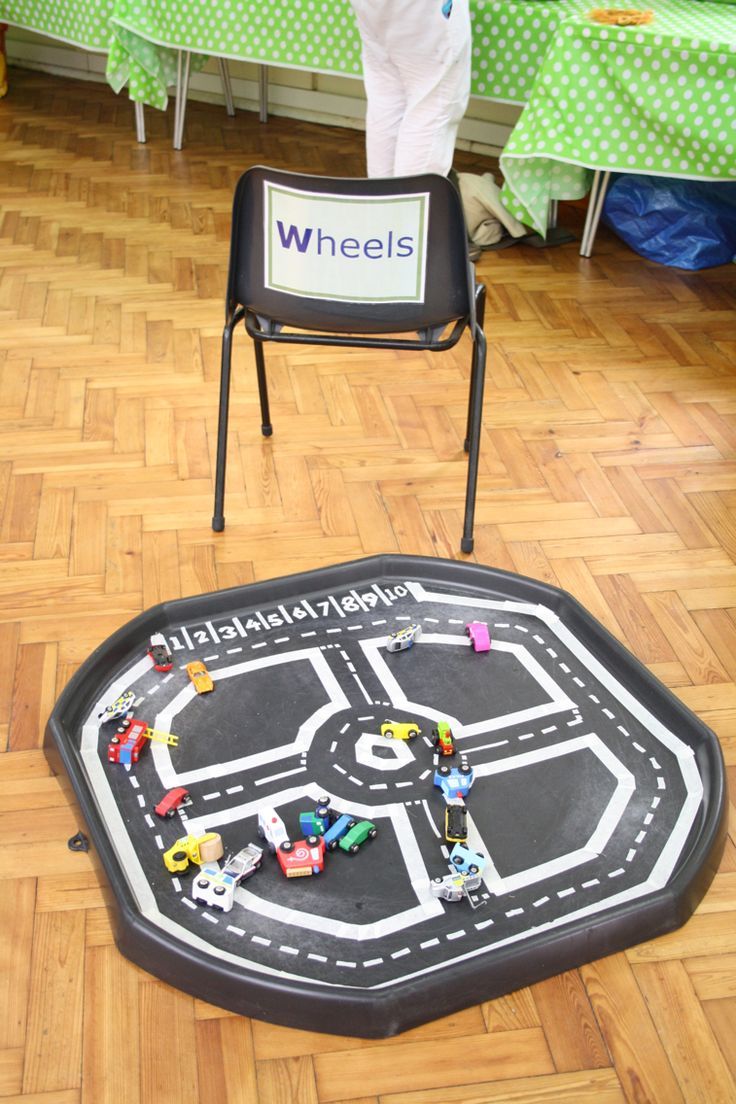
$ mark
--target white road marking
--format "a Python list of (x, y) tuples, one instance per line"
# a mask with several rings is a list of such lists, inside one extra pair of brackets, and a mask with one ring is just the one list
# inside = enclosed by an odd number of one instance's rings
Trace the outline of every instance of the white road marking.
[(365, 687), (360, 679), (357, 674), (353, 674), (352, 677), (356, 682), (364, 697), (369, 704), (373, 704), (373, 702)]
[(294, 769), (255, 780), (254, 783), (257, 786), (261, 785), (297, 774), (305, 772), (308, 768), (304, 767), (299, 767)]

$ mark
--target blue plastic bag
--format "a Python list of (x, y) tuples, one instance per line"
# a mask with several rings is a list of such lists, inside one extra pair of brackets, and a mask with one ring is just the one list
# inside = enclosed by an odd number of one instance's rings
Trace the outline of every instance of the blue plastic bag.
[(726, 264), (736, 259), (736, 182), (715, 183), (624, 174), (617, 177), (610, 186), (603, 207), (602, 220), (635, 251), (646, 258), (673, 267), (694, 270)]

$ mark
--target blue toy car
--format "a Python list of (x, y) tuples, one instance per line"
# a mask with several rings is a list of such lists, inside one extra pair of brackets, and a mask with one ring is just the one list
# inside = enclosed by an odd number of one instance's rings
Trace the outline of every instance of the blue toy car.
[(459, 766), (452, 766), (444, 764), (437, 767), (434, 774), (434, 785), (439, 788), (447, 799), (462, 797), (463, 798), (467, 795), (474, 782), (474, 770), (468, 763), (464, 762)]
[(460, 843), (456, 843), (450, 854), (450, 862), (456, 871), (463, 873), (474, 874), (481, 874), (485, 864), (485, 856), (481, 853), (475, 852), (470, 849), (464, 844)]
[(356, 823), (353, 817), (343, 814), (328, 828), (323, 837), (325, 846), (328, 850), (333, 851), (337, 848), (339, 842)]

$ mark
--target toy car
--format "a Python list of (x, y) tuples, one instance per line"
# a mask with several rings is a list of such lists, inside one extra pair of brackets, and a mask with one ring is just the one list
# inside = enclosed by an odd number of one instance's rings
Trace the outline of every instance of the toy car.
[(465, 630), (470, 639), (471, 645), (474, 651), (479, 652), (486, 652), (490, 650), (491, 645), (488, 627), (487, 623), (477, 621), (473, 621), (465, 625)]
[(189, 805), (193, 802), (188, 791), (183, 787), (176, 787), (167, 792), (154, 808), (154, 812), (161, 817), (173, 817), (176, 811), (181, 808)]
[(173, 660), (166, 643), (165, 637), (160, 633), (155, 633), (150, 638), (148, 653), (153, 661), (154, 669), (160, 672), (167, 672), (171, 670), (173, 665)]
[(201, 864), (214, 862), (220, 859), (224, 852), (221, 836), (217, 833), (208, 832), (199, 837), (188, 835), (177, 840), (163, 855), (163, 860), (166, 867), (172, 874), (185, 872), (189, 866), (190, 862)]
[(394, 738), (404, 740), (408, 740), (419, 735), (421, 731), (416, 722), (412, 722), (402, 723), (388, 720), (381, 724), (380, 733), (387, 738)]
[(457, 870), (463, 873), (476, 874), (481, 874), (485, 865), (485, 858), (483, 854), (478, 852), (474, 852), (462, 843), (456, 843), (450, 854), (450, 862)]
[(124, 718), (118, 727), (115, 735), (111, 737), (108, 746), (108, 761), (128, 765), (134, 764), (138, 762), (142, 751), (146, 744), (148, 729), (146, 722), (132, 718)]
[(322, 872), (324, 868), (324, 861), (325, 847), (323, 837), (309, 836), (303, 840), (293, 841), (284, 841), (279, 847), (276, 853), (280, 867), (287, 878), (308, 876)]
[(329, 796), (319, 796), (317, 804), (315, 808), (315, 815), (324, 821), (328, 827), (339, 817), (330, 807), (331, 799)]
[(411, 648), (416, 641), (420, 639), (422, 630), (420, 625), (416, 624), (411, 624), (390, 634), (387, 641), (386, 647), (389, 652), (396, 652)]
[(135, 694), (131, 689), (124, 692), (98, 714), (98, 718), (104, 722), (112, 719), (116, 719), (125, 716), (132, 707), (135, 699)]
[(210, 692), (214, 689), (214, 684), (211, 677), (204, 664), (200, 661), (192, 661), (186, 665), (186, 670), (189, 677), (193, 683), (198, 694)]
[(271, 853), (275, 853), (282, 843), (289, 841), (289, 837), (282, 819), (271, 806), (260, 809), (258, 816), (258, 835), (265, 839)]
[(433, 729), (433, 741), (438, 750), (439, 754), (443, 756), (453, 756), (456, 752), (456, 745), (448, 722), (444, 721), (439, 721), (435, 729)]
[(228, 858), (221, 869), (215, 864), (204, 864), (192, 883), (192, 898), (198, 903), (226, 913), (232, 910), (234, 899), (234, 890), (240, 883), (253, 875), (261, 867), (263, 854), (262, 849), (253, 844), (248, 844), (235, 855)]
[(343, 814), (329, 827), (325, 833), (323, 838), (326, 849), (333, 851), (337, 848), (339, 842), (343, 837), (357, 822), (348, 814)]
[(447, 799), (467, 796), (474, 782), (474, 772), (472, 767), (464, 761), (459, 767), (444, 764), (437, 767), (434, 774), (434, 785), (439, 788)]
[(456, 873), (434, 878), (430, 884), (430, 890), (433, 896), (452, 902), (460, 900), (471, 892), (480, 888), (482, 881), (480, 874), (474, 874), (458, 872)]
[(345, 851), (351, 853), (356, 853), (360, 847), (366, 840), (375, 838), (377, 834), (377, 829), (374, 824), (367, 820), (362, 820), (353, 825), (339, 841), (339, 847)]
[(319, 816), (313, 812), (304, 812), (299, 814), (299, 821), (300, 831), (305, 835), (312, 835), (323, 836), (329, 824), (328, 818)]
[(467, 809), (462, 799), (451, 799), (446, 806), (445, 813), (444, 833), (446, 841), (454, 843), (461, 842), (466, 842), (468, 833), (467, 816)]

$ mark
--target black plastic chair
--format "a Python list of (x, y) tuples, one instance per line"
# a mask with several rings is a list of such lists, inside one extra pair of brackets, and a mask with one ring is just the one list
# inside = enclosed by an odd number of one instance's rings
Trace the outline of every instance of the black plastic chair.
[[(468, 259), (466, 230), (459, 193), (445, 177), (433, 174), (391, 179), (353, 179), (318, 177), (256, 167), (245, 172), (238, 182), (234, 198), (225, 327), (223, 335), (213, 531), (224, 530), (224, 496), (229, 406), (232, 334), (241, 320), (254, 342), (263, 436), (272, 435), (263, 349), (265, 341), (374, 348), (443, 351), (455, 345), (466, 328), (472, 333), (472, 356), (465, 447), (469, 455), (464, 522), (461, 549), (467, 553), (473, 550), (473, 532), (487, 344), (483, 330), (485, 287), (475, 281), (474, 269)], [(427, 197), (426, 270), (421, 302), (356, 302), (314, 297), (279, 290), (266, 277), (267, 256), (265, 224), (268, 196), (281, 186), (314, 196), (351, 197)], [(370, 239), (370, 208), (367, 204), (363, 232)], [(401, 338), (394, 335), (415, 333), (415, 338)]]

